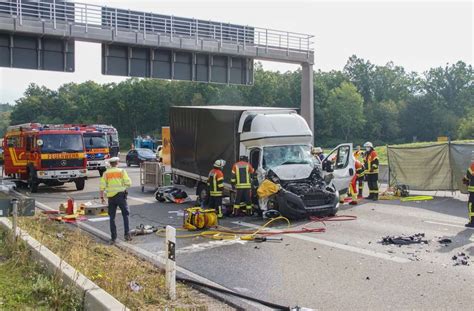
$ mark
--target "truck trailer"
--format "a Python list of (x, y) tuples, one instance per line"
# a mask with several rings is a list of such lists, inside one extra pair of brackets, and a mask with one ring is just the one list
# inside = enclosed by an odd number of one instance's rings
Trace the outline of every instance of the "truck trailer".
[[(174, 182), (196, 188), (196, 193), (202, 201), (207, 197), (207, 178), (215, 160), (222, 159), (226, 161), (224, 169), (224, 193), (232, 198), (233, 194), (230, 182), (232, 165), (243, 155), (248, 156), (249, 161), (256, 171), (257, 186), (270, 174), (277, 177), (282, 189), (277, 195), (264, 204), (269, 206), (259, 206), (260, 210), (275, 209), (294, 218), (302, 217), (313, 214), (323, 214), (334, 215), (337, 211), (339, 203), (339, 193), (346, 191), (354, 171), (353, 169), (352, 144), (344, 144), (339, 146), (330, 153), (325, 161), (325, 165), (311, 155), (313, 135), (306, 122), (295, 109), (283, 108), (225, 106), (177, 106), (170, 109), (171, 155), (171, 166)], [(323, 167), (332, 167), (324, 172)]]

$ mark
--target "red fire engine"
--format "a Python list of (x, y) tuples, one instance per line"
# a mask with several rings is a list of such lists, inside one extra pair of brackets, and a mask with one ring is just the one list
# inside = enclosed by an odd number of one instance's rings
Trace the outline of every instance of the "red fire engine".
[(87, 169), (90, 170), (98, 170), (101, 177), (106, 170), (106, 159), (110, 158), (109, 144), (107, 134), (100, 126), (79, 124), (64, 124), (65, 127), (79, 128), (83, 134), (84, 144), (86, 149)]
[(27, 182), (31, 192), (37, 192), (38, 186), (41, 183), (51, 186), (55, 186), (62, 185), (67, 182), (74, 182), (78, 191), (84, 189), (87, 171), (86, 166), (86, 154), (83, 139), (83, 135), (79, 128), (67, 128), (61, 125), (44, 125), (37, 123), (29, 123), (9, 127), (8, 128), (3, 141), (4, 155), (4, 171), (5, 175)]

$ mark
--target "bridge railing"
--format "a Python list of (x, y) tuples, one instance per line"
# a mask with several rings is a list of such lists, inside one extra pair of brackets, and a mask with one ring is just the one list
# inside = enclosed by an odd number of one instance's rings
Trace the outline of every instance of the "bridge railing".
[(92, 29), (107, 29), (114, 31), (116, 38), (125, 32), (137, 32), (143, 34), (145, 39), (147, 35), (156, 34), (165, 36), (172, 40), (176, 38), (192, 38), (197, 41), (202, 40), (216, 41), (222, 44), (229, 43), (245, 46), (256, 46), (268, 49), (274, 49), (290, 51), (307, 52), (313, 51), (314, 38), (312, 35), (241, 25), (204, 20), (171, 16), (147, 12), (142, 12), (75, 2), (52, 0), (29, 1), (11, 0), (6, 2), (0, 0), (0, 15), (6, 15), (18, 19), (21, 25), (24, 19), (31, 20), (40, 20), (52, 22), (53, 27), (57, 27), (58, 23), (66, 23), (81, 26), (86, 33)]

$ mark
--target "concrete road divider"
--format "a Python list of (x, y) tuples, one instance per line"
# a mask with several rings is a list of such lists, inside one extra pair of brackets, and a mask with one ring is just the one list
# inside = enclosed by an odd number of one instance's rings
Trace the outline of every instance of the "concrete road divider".
[[(79, 293), (83, 295), (83, 304), (85, 310), (101, 311), (104, 310), (128, 310), (128, 308), (108, 293), (94, 283), (74, 268), (51, 251), (45, 246), (22, 230), (17, 227), (17, 236), (23, 240), (32, 251), (32, 256), (34, 259), (44, 263), (49, 273), (53, 274), (59, 271), (62, 279), (65, 283), (76, 288)], [(5, 218), (0, 218), (0, 226), (7, 230), (12, 230), (12, 225), (9, 219)]]

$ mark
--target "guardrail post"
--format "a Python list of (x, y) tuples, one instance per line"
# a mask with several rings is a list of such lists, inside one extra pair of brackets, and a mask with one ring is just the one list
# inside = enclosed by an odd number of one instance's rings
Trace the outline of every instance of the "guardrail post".
[(173, 15), (171, 15), (171, 17), (170, 24), (171, 22), (170, 29), (170, 39), (172, 43), (173, 40), (173, 34), (174, 30), (173, 19)]
[(14, 198), (11, 200), (12, 206), (12, 223), (13, 237), (16, 242), (17, 236), (17, 230), (18, 212), (18, 199)]
[(223, 30), (222, 21), (220, 24), (220, 42), (222, 48), (223, 38)]
[(289, 32), (287, 32), (287, 55), (289, 55)]
[(118, 30), (118, 11), (119, 10), (115, 9), (115, 36), (117, 36)]
[(146, 14), (144, 11), (143, 16), (143, 27), (144, 35), (144, 39), (146, 39)]
[(176, 229), (173, 227), (168, 225), (166, 228), (166, 237), (165, 241), (166, 253), (167, 258), (166, 259), (166, 285), (169, 297), (169, 299), (174, 300), (176, 299), (176, 267), (175, 256), (176, 234)]
[(55, 29), (57, 28), (56, 19), (56, 0), (53, 0), (53, 28)]
[(266, 40), (265, 47), (266, 45), (265, 49), (265, 52), (268, 53), (268, 29), (265, 29), (265, 42)]
[(196, 45), (198, 44), (199, 38), (199, 22), (197, 19), (195, 20), (196, 32), (195, 30), (196, 34)]
[(85, 6), (85, 10), (84, 8), (85, 14), (85, 31), (87, 34), (88, 30), (88, 8), (86, 3)]

